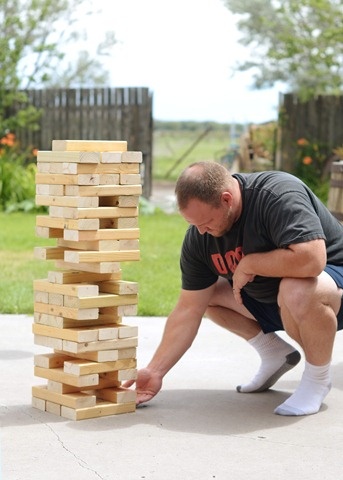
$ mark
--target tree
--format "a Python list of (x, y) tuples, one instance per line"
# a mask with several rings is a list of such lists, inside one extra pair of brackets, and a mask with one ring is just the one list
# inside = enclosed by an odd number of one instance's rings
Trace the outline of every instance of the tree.
[[(87, 36), (81, 27), (79, 19), (94, 12), (86, 10), (87, 4), (84, 0), (0, 0), (0, 137), (9, 131), (14, 131), (18, 127), (35, 128), (39, 112), (29, 105), (23, 89), (29, 88), (58, 86), (62, 87), (105, 85), (109, 74), (104, 70), (101, 61), (101, 56), (109, 53), (116, 42), (114, 32), (107, 32), (104, 39), (98, 46), (96, 52), (93, 56), (85, 49), (78, 49), (78, 43), (84, 42)], [(19, 103), (20, 109), (14, 107)], [(70, 56), (70, 52), (74, 52), (74, 56)], [(83, 13), (79, 12), (83, 6)]]
[(283, 82), (304, 101), (321, 94), (340, 94), (343, 90), (343, 31), (342, 27), (343, 15), (341, 0), (223, 0), (231, 12), (239, 16), (238, 27), (242, 33), (241, 44), (250, 47), (251, 52), (250, 59), (238, 65), (238, 69), (244, 71), (253, 69), (254, 87), (260, 88), (273, 86), (276, 82)]

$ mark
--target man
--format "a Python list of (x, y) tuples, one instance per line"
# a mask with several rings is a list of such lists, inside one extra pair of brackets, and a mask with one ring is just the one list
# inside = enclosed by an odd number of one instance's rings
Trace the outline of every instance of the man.
[[(202, 320), (205, 315), (217, 324), (247, 340), (261, 356), (261, 366), (255, 377), (248, 383), (238, 386), (237, 391), (241, 393), (259, 392), (267, 390), (286, 372), (300, 361), (300, 353), (276, 334), (277, 330), (283, 330), (301, 346), (305, 356), (305, 369), (299, 385), (293, 395), (274, 410), (278, 415), (306, 415), (318, 412), (331, 387), (330, 365), (335, 334), (343, 325), (342, 289), (343, 285), (343, 227), (309, 189), (300, 180), (284, 172), (267, 172), (231, 175), (223, 166), (214, 162), (198, 162), (185, 169), (178, 179), (175, 190), (180, 213), (190, 225), (186, 233), (181, 253), (182, 289), (177, 303), (167, 320), (161, 342), (148, 366), (139, 371), (136, 386), (138, 404), (148, 401), (158, 393), (162, 386), (163, 377), (173, 367), (192, 344)], [(125, 386), (130, 387), (134, 382), (128, 382)]]

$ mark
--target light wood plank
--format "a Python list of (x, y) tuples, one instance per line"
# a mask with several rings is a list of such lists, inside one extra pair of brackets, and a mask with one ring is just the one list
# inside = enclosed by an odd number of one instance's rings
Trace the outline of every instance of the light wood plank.
[(136, 359), (127, 359), (118, 360), (113, 362), (95, 362), (87, 361), (79, 359), (72, 359), (65, 361), (63, 369), (65, 373), (76, 375), (87, 375), (97, 373), (111, 372), (130, 368), (135, 368), (137, 363)]
[(92, 284), (76, 283), (62, 284), (52, 283), (47, 279), (36, 279), (33, 283), (33, 289), (39, 291), (53, 293), (58, 293), (64, 295), (79, 297), (79, 298), (88, 296), (92, 297), (99, 294), (99, 286)]
[(63, 368), (48, 369), (35, 366), (34, 369), (34, 375), (38, 377), (43, 378), (78, 387), (93, 386), (99, 384), (99, 374), (92, 374), (80, 376), (73, 375), (64, 373)]
[(56, 174), (48, 174), (36, 173), (35, 180), (36, 184), (71, 185), (99, 185), (100, 181), (100, 178), (98, 174), (82, 174), (78, 175)]
[(89, 186), (65, 185), (65, 195), (78, 196), (97, 196), (102, 197), (107, 196), (130, 195), (142, 195), (142, 187), (139, 180), (139, 183), (135, 185), (107, 185)]
[(64, 162), (83, 163), (90, 164), (96, 164), (100, 162), (101, 156), (101, 152), (89, 151), (86, 152), (82, 151), (45, 151), (39, 150), (37, 156), (37, 162), (55, 162), (59, 163)]
[(115, 141), (81, 140), (52, 140), (52, 151), (68, 151), (91, 152), (104, 152), (121, 151), (119, 152), (127, 151), (127, 141)]
[(97, 418), (105, 416), (121, 414), (127, 413), (131, 413), (135, 412), (136, 408), (135, 402), (118, 404), (114, 403), (110, 403), (103, 401), (98, 401), (96, 406), (87, 408), (76, 409), (72, 409), (68, 407), (62, 406), (61, 409), (61, 416), (62, 416), (68, 419), (77, 421), (78, 420)]
[(77, 229), (64, 229), (64, 239), (67, 240), (79, 242), (80, 241), (91, 241), (110, 240), (133, 239), (138, 239), (140, 236), (140, 228), (123, 228), (119, 229), (113, 228), (105, 228), (91, 231), (81, 231)]
[(77, 353), (81, 353), (104, 350), (115, 350), (123, 348), (137, 347), (138, 343), (138, 339), (133, 337), (129, 338), (93, 342), (77, 343), (79, 342), (66, 341), (68, 340), (63, 341), (63, 348), (59, 349), (65, 352)]
[(136, 261), (140, 260), (140, 250), (128, 250), (126, 251), (106, 251), (102, 252), (84, 251), (64, 251), (64, 261), (72, 263), (88, 263), (111, 262), (115, 262)]
[(34, 305), (34, 311), (39, 313), (43, 313), (60, 316), (62, 317), (81, 320), (94, 319), (98, 318), (99, 312), (99, 308), (90, 308), (80, 309), (64, 307), (64, 306), (47, 305), (43, 303), (35, 302)]

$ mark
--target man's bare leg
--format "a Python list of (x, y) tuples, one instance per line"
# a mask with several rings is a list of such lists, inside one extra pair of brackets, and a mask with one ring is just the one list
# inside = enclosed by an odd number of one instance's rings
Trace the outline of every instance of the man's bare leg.
[(264, 391), (271, 387), (285, 373), (295, 366), (300, 361), (300, 354), (297, 350), (274, 333), (263, 334), (261, 328), (258, 323), (246, 308), (235, 301), (230, 284), (225, 279), (219, 279), (217, 283), (215, 291), (205, 315), (220, 326), (245, 339), (257, 352), (261, 359), (261, 364), (257, 373), (250, 382), (237, 386), (237, 391), (244, 393), (255, 393)]
[(285, 402), (275, 409), (275, 413), (282, 415), (305, 415), (318, 413), (324, 399), (329, 392), (331, 387), (330, 369), (332, 352), (337, 326), (337, 314), (341, 304), (342, 290), (337, 287), (334, 281), (325, 271), (317, 279), (283, 279), (280, 286), (279, 301), (284, 327), (288, 334), (302, 346), (306, 359), (304, 372), (300, 384), (292, 396), (288, 398)]

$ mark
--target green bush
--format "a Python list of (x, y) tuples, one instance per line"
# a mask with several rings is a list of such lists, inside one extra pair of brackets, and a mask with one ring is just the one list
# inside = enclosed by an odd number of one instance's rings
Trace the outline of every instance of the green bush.
[(15, 138), (14, 134), (8, 133), (0, 139), (0, 209), (8, 212), (22, 210), (27, 211), (35, 209), (35, 182), (36, 166), (33, 162), (34, 156), (32, 152), (22, 152)]
[(329, 190), (329, 178), (325, 171), (327, 156), (327, 147), (316, 142), (309, 141), (305, 138), (300, 138), (297, 142), (297, 152), (295, 160), (294, 174), (308, 185), (311, 189), (321, 200), (325, 204), (327, 203)]

